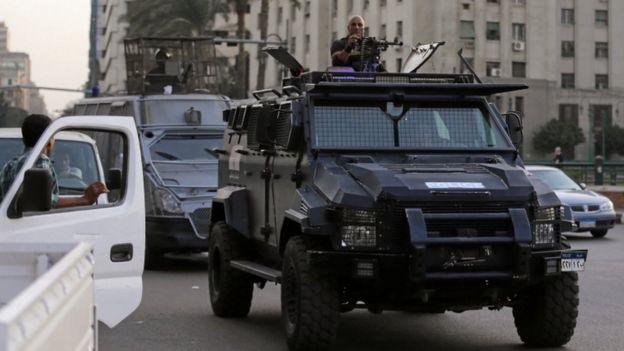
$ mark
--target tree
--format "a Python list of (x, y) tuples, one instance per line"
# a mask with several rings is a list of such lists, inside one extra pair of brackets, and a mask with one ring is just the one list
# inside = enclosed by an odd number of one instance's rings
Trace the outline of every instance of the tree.
[(570, 149), (579, 144), (586, 141), (581, 128), (576, 124), (555, 119), (551, 119), (536, 132), (533, 137), (533, 146), (536, 150), (546, 154), (551, 153), (558, 146), (565, 150)]
[(10, 106), (9, 101), (5, 100), (4, 93), (0, 91), (0, 128), (20, 127), (24, 118), (28, 115), (27, 111), (17, 108)]
[(614, 154), (624, 155), (624, 128), (617, 125), (613, 125), (606, 129), (605, 130), (605, 149), (607, 158)]
[(223, 14), (227, 16), (229, 12), (228, 0), (179, 0), (175, 1), (167, 0), (139, 0), (137, 1), (128, 2), (128, 15), (124, 18), (129, 22), (128, 32), (128, 36), (197, 36), (206, 35), (212, 27), (217, 14)]

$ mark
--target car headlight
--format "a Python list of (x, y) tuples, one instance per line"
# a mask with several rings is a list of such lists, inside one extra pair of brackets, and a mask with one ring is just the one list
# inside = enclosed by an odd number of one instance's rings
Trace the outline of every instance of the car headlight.
[(600, 205), (600, 210), (603, 211), (609, 211), (613, 210), (614, 207), (612, 201), (608, 200), (608, 201)]
[(341, 247), (364, 247), (369, 248), (377, 246), (377, 237), (376, 212), (372, 210), (352, 209), (347, 208), (342, 209), (341, 224)]
[(533, 227), (533, 245), (552, 245), (556, 243), (558, 238), (558, 230), (556, 221), (561, 218), (563, 207), (556, 207), (536, 208), (534, 213), (535, 223)]
[(169, 191), (162, 189), (156, 189), (154, 192), (157, 199), (161, 206), (162, 210), (174, 214), (182, 214), (183, 210), (175, 197)]

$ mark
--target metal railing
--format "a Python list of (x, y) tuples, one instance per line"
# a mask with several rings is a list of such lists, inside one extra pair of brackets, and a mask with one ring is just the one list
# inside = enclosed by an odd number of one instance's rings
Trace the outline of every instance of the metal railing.
[(597, 171), (596, 166), (593, 162), (567, 162), (556, 164), (550, 161), (530, 161), (525, 164), (536, 165), (550, 166), (558, 168), (565, 172), (572, 179), (579, 183), (584, 183), (590, 185), (624, 185), (624, 162), (619, 161), (611, 162), (605, 162), (602, 166), (602, 184), (600, 184), (600, 178), (596, 171)]

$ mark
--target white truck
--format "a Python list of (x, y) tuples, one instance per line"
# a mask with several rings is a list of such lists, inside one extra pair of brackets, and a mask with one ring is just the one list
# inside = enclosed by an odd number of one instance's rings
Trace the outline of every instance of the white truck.
[(97, 348), (97, 327), (94, 304), (94, 263), (92, 245), (88, 243), (62, 244), (7, 244), (0, 246), (0, 351), (33, 350), (92, 350)]
[[(93, 270), (95, 306), (97, 319), (110, 327), (114, 327), (138, 307), (142, 296), (142, 279), (145, 245), (145, 214), (142, 166), (140, 148), (133, 117), (101, 116), (97, 119), (82, 116), (60, 117), (50, 125), (35, 146), (33, 151), (0, 203), (0, 247), (7, 248), (23, 245), (36, 247), (42, 243), (59, 244), (86, 242), (93, 246)], [(117, 138), (119, 144), (113, 149), (106, 150), (117, 154), (119, 168), (109, 170), (106, 181), (111, 192), (95, 205), (59, 209), (51, 208), (51, 181), (49, 173), (32, 167), (47, 142), (60, 131), (76, 131), (89, 135), (95, 140), (111, 134)], [(0, 343), (12, 336), (0, 334)], [(6, 248), (0, 255), (4, 260), (9, 254)], [(33, 284), (39, 284), (38, 278)], [(0, 271), (5, 271), (0, 265)]]

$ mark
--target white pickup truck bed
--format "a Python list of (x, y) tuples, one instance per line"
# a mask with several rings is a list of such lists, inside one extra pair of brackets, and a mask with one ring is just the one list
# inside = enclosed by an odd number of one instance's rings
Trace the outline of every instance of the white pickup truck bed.
[(8, 243), (0, 245), (0, 351), (45, 350), (97, 350), (97, 328), (94, 304), (93, 256), (91, 243), (69, 244), (45, 244), (41, 243), (17, 244)]

